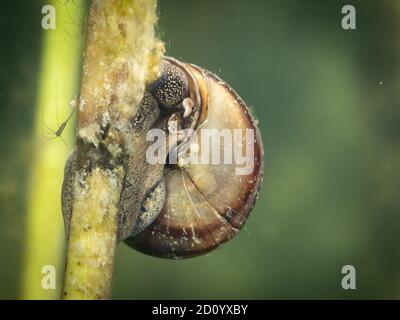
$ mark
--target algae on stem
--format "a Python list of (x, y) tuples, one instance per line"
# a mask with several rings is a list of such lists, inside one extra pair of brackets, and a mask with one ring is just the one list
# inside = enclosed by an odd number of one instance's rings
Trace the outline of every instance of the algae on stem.
[[(163, 52), (163, 44), (155, 38), (156, 8), (156, 0), (93, 0), (88, 23), (86, 48), (82, 76), (78, 122), (77, 165), (74, 173), (72, 214), (70, 225), (63, 299), (106, 299), (110, 297), (117, 229), (119, 204), (124, 174), (124, 167), (121, 160), (135, 152), (131, 145), (130, 120), (136, 113), (144, 94), (146, 84), (158, 76)], [(102, 151), (101, 146), (105, 147), (109, 152)], [(103, 133), (107, 127), (107, 138)]]

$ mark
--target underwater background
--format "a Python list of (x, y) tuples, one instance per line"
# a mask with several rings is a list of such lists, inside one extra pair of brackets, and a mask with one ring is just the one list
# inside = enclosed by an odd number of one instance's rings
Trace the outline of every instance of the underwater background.
[[(165, 41), (168, 55), (196, 64), (216, 73), (238, 92), (258, 117), (265, 150), (265, 176), (258, 200), (244, 229), (233, 240), (207, 255), (186, 260), (172, 261), (146, 256), (122, 244), (117, 245), (113, 299), (318, 299), (400, 298), (400, 2), (395, 0), (350, 1), (357, 11), (357, 30), (343, 30), (341, 9), (348, 1), (284, 0), (253, 1), (235, 0), (204, 1), (160, 0), (158, 34)], [(79, 0), (64, 4), (60, 1), (17, 0), (0, 3), (0, 299), (57, 299), (62, 286), (63, 260), (65, 244), (60, 202), (63, 164), (73, 147), (73, 122), (63, 134), (67, 145), (60, 139), (48, 140), (39, 132), (42, 126), (54, 129), (70, 111), (68, 104), (79, 91), (79, 44), (83, 38), (78, 21), (84, 14)], [(68, 7), (54, 32), (41, 29), (41, 8), (48, 3)], [(40, 282), (42, 265), (57, 266), (57, 290), (43, 290)], [(343, 290), (341, 286), (343, 265), (353, 265), (357, 272), (357, 290)], [(44, 49), (57, 41), (59, 55), (43, 56)], [(40, 192), (43, 183), (49, 192)]]

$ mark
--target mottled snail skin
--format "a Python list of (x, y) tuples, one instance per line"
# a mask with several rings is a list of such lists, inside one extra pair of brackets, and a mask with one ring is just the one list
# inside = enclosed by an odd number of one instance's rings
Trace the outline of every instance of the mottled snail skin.
[[(125, 240), (128, 245), (142, 252), (155, 256), (167, 258), (184, 258), (196, 256), (210, 251), (235, 236), (243, 226), (255, 203), (262, 180), (263, 172), (263, 149), (260, 134), (254, 119), (246, 105), (233, 89), (212, 73), (194, 65), (184, 64), (172, 59), (167, 61), (176, 63), (190, 73), (198, 86), (198, 93), (201, 98), (202, 111), (198, 122), (202, 127), (197, 130), (208, 129), (253, 129), (255, 133), (254, 154), (254, 169), (251, 175), (236, 175), (235, 165), (219, 164), (190, 164), (186, 167), (168, 166), (164, 174), (166, 193), (165, 203), (160, 213), (154, 222), (142, 232)], [(225, 143), (221, 143), (221, 151)]]
[(165, 187), (163, 175), (164, 165), (160, 164), (156, 164), (152, 165), (147, 162), (145, 155), (150, 143), (145, 140), (146, 132), (151, 129), (158, 128), (166, 131), (166, 123), (168, 116), (162, 116), (157, 102), (151, 94), (146, 93), (136, 116), (131, 122), (132, 128), (134, 147), (135, 152), (132, 154), (125, 167), (126, 170), (120, 202), (118, 233), (118, 239), (121, 240), (141, 232), (151, 224), (158, 215), (165, 201)]

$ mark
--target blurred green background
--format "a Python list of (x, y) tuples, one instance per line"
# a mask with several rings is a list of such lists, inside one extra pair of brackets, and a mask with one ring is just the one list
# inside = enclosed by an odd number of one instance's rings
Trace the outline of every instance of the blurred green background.
[[(168, 55), (197, 64), (216, 73), (234, 88), (252, 108), (258, 118), (266, 153), (264, 182), (258, 202), (244, 230), (232, 241), (210, 254), (184, 261), (170, 261), (149, 257), (134, 251), (122, 244), (118, 246), (113, 295), (117, 299), (200, 298), (252, 299), (279, 298), (344, 298), (400, 298), (400, 15), (400, 0), (314, 1), (281, 0), (255, 1), (233, 0), (206, 1), (162, 0), (159, 4), (159, 34), (166, 43)], [(28, 192), (30, 171), (35, 150), (33, 136), (42, 46), (41, 8), (47, 2), (36, 0), (0, 3), (0, 146), (0, 299), (16, 299), (21, 297)], [(357, 11), (357, 29), (345, 31), (341, 26), (341, 7), (346, 4), (353, 4)], [(345, 291), (341, 287), (341, 267), (348, 264), (354, 265), (357, 272), (357, 289)], [(68, 101), (62, 101), (57, 104), (64, 109)], [(61, 220), (61, 212), (54, 212), (54, 216)], [(62, 144), (62, 140), (53, 140), (53, 144)], [(58, 203), (58, 198), (47, 201)]]

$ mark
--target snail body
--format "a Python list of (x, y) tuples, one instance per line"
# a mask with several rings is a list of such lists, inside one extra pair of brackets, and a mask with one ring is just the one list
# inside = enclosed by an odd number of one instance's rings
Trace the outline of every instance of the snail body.
[[(165, 258), (183, 258), (197, 256), (212, 250), (235, 236), (244, 225), (255, 203), (263, 176), (263, 148), (260, 134), (255, 120), (246, 104), (232, 88), (211, 72), (192, 64), (183, 63), (173, 58), (165, 57), (160, 77), (149, 85), (137, 115), (132, 121), (132, 130), (137, 149), (143, 150), (128, 160), (126, 167), (126, 176), (120, 203), (118, 237), (131, 247), (144, 253)], [(161, 157), (167, 161), (149, 164), (147, 151), (153, 141), (144, 138), (151, 129), (158, 129), (166, 133), (167, 144)], [(68, 226), (71, 213), (71, 177), (73, 170), (74, 154), (67, 163), (63, 191), (63, 210), (66, 226)], [(211, 139), (212, 152), (206, 149)], [(220, 158), (214, 158), (219, 152)]]

